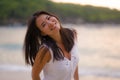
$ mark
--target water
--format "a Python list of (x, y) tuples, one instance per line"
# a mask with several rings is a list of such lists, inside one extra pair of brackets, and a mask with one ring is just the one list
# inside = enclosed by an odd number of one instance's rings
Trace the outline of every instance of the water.
[[(66, 24), (68, 25), (63, 25), (67, 27), (71, 26), (75, 28), (77, 30), (78, 34), (78, 41), (80, 54), (79, 68), (79, 72), (80, 80), (119, 80), (120, 78), (120, 38), (120, 27), (118, 27), (119, 25), (92, 25), (88, 24), (84, 25), (74, 25)], [(22, 48), (24, 40), (25, 32), (26, 32), (26, 28), (25, 27), (9, 28), (2, 27), (4, 28), (0, 28), (0, 70), (5, 71), (31, 71), (31, 67), (27, 66), (25, 66)]]

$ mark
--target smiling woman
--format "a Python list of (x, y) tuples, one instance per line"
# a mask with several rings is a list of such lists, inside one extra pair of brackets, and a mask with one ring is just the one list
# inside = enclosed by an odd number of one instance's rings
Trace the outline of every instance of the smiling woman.
[(79, 62), (78, 55), (78, 48), (76, 44), (77, 36), (76, 32), (74, 29), (64, 28), (62, 26), (59, 19), (54, 15), (50, 13), (43, 11), (37, 11), (39, 12), (35, 12), (28, 22), (28, 29), (26, 33), (24, 45), (25, 58), (25, 62), (28, 64), (32, 65), (32, 79), (35, 80), (41, 80), (40, 76), (42, 69), (44, 73), (44, 79), (42, 80), (73, 80), (74, 77), (74, 80), (79, 80), (78, 73), (78, 60)]
[(50, 0), (56, 2), (70, 3), (80, 4), (85, 5), (90, 5), (103, 7), (107, 7), (111, 9), (116, 9), (120, 10), (120, 0)]
[[(45, 35), (49, 35), (50, 37), (50, 34), (52, 38), (52, 34), (56, 33), (57, 34), (58, 30), (60, 29), (60, 25), (59, 22), (55, 17), (43, 14), (43, 15), (38, 17), (36, 20), (36, 24), (38, 28), (43, 32), (41, 32), (45, 37)], [(56, 32), (56, 31), (57, 31), (57, 32)]]

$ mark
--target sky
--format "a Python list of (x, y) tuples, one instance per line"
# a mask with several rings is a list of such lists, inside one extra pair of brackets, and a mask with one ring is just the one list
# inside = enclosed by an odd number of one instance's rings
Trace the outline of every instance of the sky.
[(120, 10), (120, 0), (52, 0), (50, 1), (58, 2), (71, 3), (79, 4), (84, 5), (89, 5), (103, 7), (107, 7), (111, 9), (116, 9)]

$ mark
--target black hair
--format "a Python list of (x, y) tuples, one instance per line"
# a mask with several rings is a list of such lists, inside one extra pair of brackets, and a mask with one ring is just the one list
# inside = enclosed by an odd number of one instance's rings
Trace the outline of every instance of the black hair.
[[(41, 32), (36, 25), (36, 18), (42, 14), (46, 14), (52, 16), (53, 16), (59, 20), (57, 21), (61, 21), (56, 16), (52, 14), (45, 11), (37, 11), (39, 12), (35, 12), (29, 20), (28, 22), (28, 26), (24, 42), (24, 46), (25, 58), (25, 62), (28, 64), (33, 65), (34, 63), (35, 58), (38, 51), (40, 47), (44, 44), (48, 46), (48, 47), (52, 49), (53, 53), (54, 60), (60, 60), (64, 58), (64, 57), (61, 53), (61, 49), (58, 47), (56, 43), (51, 37), (47, 36), (43, 36), (42, 37)], [(66, 28), (63, 28), (60, 24), (61, 27), (60, 32), (62, 40), (62, 44), (63, 43), (65, 48), (67, 52), (70, 52), (74, 44), (74, 40), (76, 33), (76, 32), (77, 31)], [(46, 51), (45, 50), (43, 54), (45, 54)], [(48, 50), (47, 48), (46, 50)]]

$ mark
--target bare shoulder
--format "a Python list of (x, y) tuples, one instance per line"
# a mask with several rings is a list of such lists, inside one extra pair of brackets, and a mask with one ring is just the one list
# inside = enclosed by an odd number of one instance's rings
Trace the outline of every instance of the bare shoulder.
[(49, 61), (51, 57), (50, 52), (48, 48), (49, 47), (47, 47), (43, 45), (44, 46), (41, 46), (36, 56), (35, 60), (39, 61), (43, 62), (41, 61), (47, 61), (45, 60)]
[(32, 77), (34, 78), (39, 75), (39, 74), (45, 65), (51, 58), (50, 52), (48, 48), (44, 46), (42, 46), (39, 50), (35, 58), (35, 59), (32, 69)]

